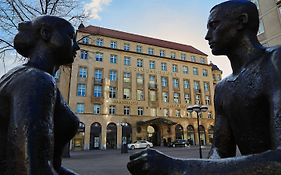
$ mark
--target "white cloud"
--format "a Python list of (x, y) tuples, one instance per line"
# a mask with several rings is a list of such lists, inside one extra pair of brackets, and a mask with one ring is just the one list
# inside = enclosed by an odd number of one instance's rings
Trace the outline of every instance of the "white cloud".
[(103, 10), (103, 7), (108, 5), (110, 4), (112, 0), (91, 0), (91, 2), (90, 3), (86, 3), (84, 6), (84, 8), (86, 12), (92, 20), (93, 19), (100, 19), (99, 13)]

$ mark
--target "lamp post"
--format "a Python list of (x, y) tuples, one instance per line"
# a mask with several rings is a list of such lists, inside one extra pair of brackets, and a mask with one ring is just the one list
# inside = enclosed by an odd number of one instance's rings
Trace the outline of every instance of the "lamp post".
[(188, 112), (191, 113), (194, 111), (197, 113), (197, 125), (199, 145), (199, 149), (200, 159), (202, 158), (201, 141), (199, 127), (199, 113), (202, 112), (206, 112), (208, 109), (208, 107), (204, 105), (200, 106), (201, 105), (196, 105), (192, 106), (189, 106), (187, 109)]
[[(122, 153), (128, 153), (127, 142), (126, 132), (127, 132), (126, 128), (128, 125), (129, 124), (125, 122), (121, 122), (120, 124), (122, 127), (122, 136), (120, 137), (122, 137), (121, 152)], [(125, 134), (124, 135), (126, 136), (123, 136), (123, 130)]]

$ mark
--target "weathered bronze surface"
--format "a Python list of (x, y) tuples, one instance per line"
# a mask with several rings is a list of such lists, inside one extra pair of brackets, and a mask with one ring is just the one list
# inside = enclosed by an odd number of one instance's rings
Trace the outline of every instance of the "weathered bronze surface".
[[(281, 47), (267, 48), (263, 47), (259, 42), (257, 38), (257, 33), (259, 25), (259, 18), (257, 9), (255, 5), (249, 1), (243, 0), (235, 0), (222, 3), (211, 9), (207, 25), (208, 31), (205, 38), (209, 43), (211, 50), (214, 55), (225, 55), (229, 58), (233, 70), (232, 74), (224, 79), (216, 86), (215, 93), (215, 102), (216, 118), (214, 140), (208, 159), (203, 160), (195, 159), (188, 159), (184, 160), (169, 157), (155, 150), (149, 149), (131, 156), (130, 161), (127, 166), (132, 175), (138, 175), (242, 175), (281, 175), (281, 149), (280, 145), (281, 135)], [(237, 145), (243, 157), (235, 157), (236, 149)]]
[(73, 114), (63, 99), (57, 87), (53, 76), (60, 66), (65, 64), (69, 64), (73, 62), (76, 52), (79, 48), (76, 42), (74, 29), (70, 23), (63, 19), (52, 16), (41, 16), (32, 21), (20, 23), (18, 29), (19, 31), (14, 40), (14, 46), (18, 53), (29, 58), (27, 64), (14, 68), (6, 74), (0, 79), (0, 174), (7, 175), (75, 175), (76, 173), (61, 167), (61, 155), (64, 147), (76, 133), (78, 128), (79, 122), (78, 118)]

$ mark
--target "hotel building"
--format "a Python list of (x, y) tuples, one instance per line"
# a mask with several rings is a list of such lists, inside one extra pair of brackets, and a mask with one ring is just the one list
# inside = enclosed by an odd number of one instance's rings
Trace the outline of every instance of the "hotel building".
[[(81, 49), (71, 67), (65, 67), (58, 72), (56, 77), (60, 90), (71, 108), (79, 117), (81, 124), (79, 131), (71, 143), (72, 149), (113, 149), (120, 148), (121, 144), (143, 139), (151, 141), (155, 145), (162, 145), (177, 139), (188, 139), (191, 144), (198, 144), (198, 128), (200, 132), (201, 143), (204, 145), (212, 143), (214, 120), (214, 86), (221, 78), (222, 71), (216, 66), (208, 63), (206, 54), (191, 46), (134, 34), (93, 26), (84, 27), (80, 24), (77, 34), (77, 39)], [(199, 129), (197, 125), (197, 113), (187, 113), (187, 107), (194, 104), (207, 105), (208, 111), (200, 114)]]

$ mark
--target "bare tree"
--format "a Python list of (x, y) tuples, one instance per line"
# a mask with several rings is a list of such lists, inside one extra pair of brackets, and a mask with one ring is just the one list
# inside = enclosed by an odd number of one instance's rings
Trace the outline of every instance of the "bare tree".
[(17, 32), (17, 26), (19, 22), (31, 20), (37, 16), (44, 15), (53, 15), (57, 16), (62, 17), (70, 21), (75, 26), (85, 19), (87, 17), (81, 5), (78, 0), (0, 0), (0, 59), (4, 59), (8, 51), (14, 51), (13, 42), (13, 38)]

